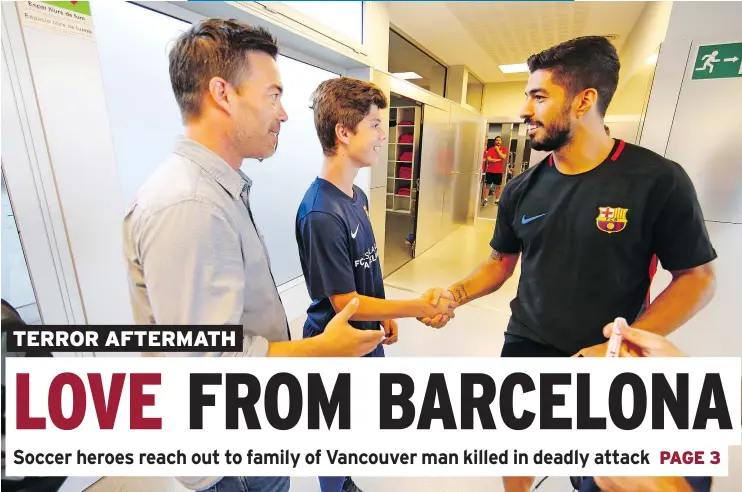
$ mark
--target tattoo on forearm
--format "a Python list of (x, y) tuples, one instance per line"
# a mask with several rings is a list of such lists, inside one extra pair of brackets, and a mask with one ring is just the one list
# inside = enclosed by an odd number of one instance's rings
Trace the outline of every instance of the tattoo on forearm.
[(463, 284), (458, 284), (452, 287), (451, 291), (453, 295), (455, 302), (459, 303), (467, 299), (468, 296), (466, 292), (465, 288)]
[(491, 255), (490, 254), (490, 259), (492, 259), (496, 261), (501, 262), (503, 258), (503, 254), (502, 253), (498, 251), (493, 249)]

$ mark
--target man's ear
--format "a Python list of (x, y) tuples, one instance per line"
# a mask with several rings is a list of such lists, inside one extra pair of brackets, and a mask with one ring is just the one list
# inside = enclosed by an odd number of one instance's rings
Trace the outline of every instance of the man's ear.
[(231, 115), (231, 105), (233, 94), (233, 90), (226, 80), (220, 77), (214, 77), (209, 81), (208, 90), (208, 94), (214, 104), (222, 109)]
[(590, 88), (583, 91), (576, 96), (574, 102), (576, 118), (581, 118), (597, 105), (599, 95), (595, 89)]

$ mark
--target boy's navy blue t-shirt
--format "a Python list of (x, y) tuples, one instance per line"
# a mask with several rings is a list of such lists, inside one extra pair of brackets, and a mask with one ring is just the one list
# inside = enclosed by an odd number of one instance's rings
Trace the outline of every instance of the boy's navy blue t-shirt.
[[(318, 177), (308, 189), (299, 207), (296, 220), (296, 236), (302, 270), (312, 303), (307, 311), (308, 317), (304, 326), (304, 338), (315, 336), (321, 333), (335, 314), (329, 296), (356, 292), (367, 297), (385, 298), (383, 279), (378, 259), (377, 247), (368, 213), (368, 198), (360, 188), (353, 186), (354, 196), (350, 197), (330, 182)], [(381, 330), (379, 321), (350, 321), (351, 325), (359, 329), (370, 330)], [(383, 345), (379, 344), (368, 356), (384, 357)]]

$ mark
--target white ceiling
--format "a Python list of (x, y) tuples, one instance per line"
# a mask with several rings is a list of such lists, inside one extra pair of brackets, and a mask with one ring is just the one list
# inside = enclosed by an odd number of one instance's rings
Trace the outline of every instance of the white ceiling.
[(596, 2), (388, 2), (391, 23), (422, 47), (448, 65), (465, 65), (486, 83), (527, 80), (527, 74), (503, 74), (497, 65), (524, 63), (528, 56), (563, 41), (586, 35), (619, 35), (613, 43), (620, 50), (647, 2)]

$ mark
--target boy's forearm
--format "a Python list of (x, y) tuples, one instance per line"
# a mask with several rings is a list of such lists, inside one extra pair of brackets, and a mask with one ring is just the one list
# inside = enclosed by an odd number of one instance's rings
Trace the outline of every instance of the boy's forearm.
[(366, 296), (357, 295), (346, 298), (336, 298), (334, 305), (336, 311), (342, 310), (352, 297), (359, 298), (359, 306), (356, 312), (350, 319), (353, 321), (382, 321), (390, 319), (425, 317), (425, 308), (430, 304), (423, 299), (397, 300), (392, 300), (382, 299)]

